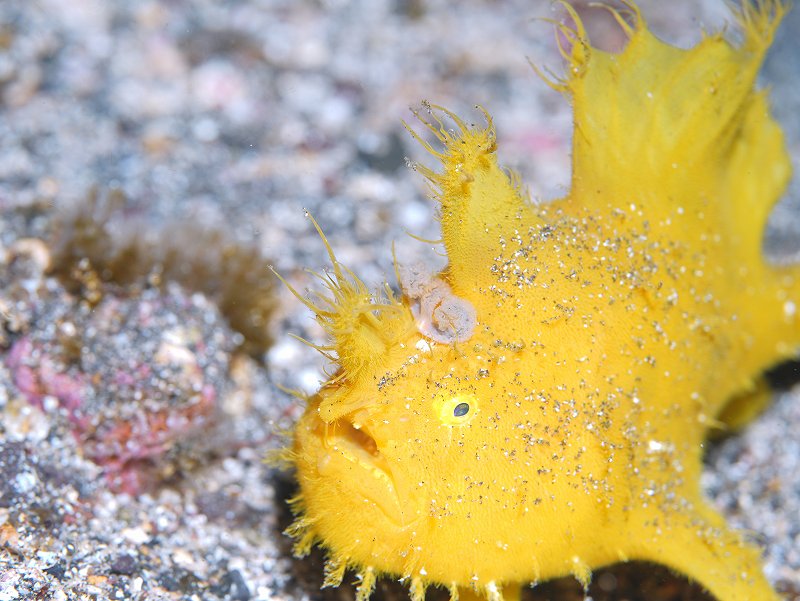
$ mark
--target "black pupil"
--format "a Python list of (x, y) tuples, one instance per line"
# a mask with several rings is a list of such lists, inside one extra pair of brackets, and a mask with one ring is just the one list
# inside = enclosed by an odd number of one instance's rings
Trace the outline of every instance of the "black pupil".
[(469, 407), (468, 403), (462, 402), (455, 406), (453, 413), (454, 417), (461, 417), (465, 415), (469, 412)]

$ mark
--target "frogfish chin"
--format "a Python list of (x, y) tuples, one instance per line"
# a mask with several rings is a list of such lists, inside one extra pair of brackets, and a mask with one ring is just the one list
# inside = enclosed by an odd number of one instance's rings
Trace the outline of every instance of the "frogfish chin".
[(765, 403), (763, 371), (793, 355), (800, 344), (800, 269), (768, 264), (761, 254), (766, 217), (788, 183), (790, 168), (781, 130), (770, 115), (766, 93), (755, 89), (756, 74), (786, 7), (776, 0), (744, 4), (736, 16), (743, 38), (736, 45), (715, 33), (687, 51), (663, 43), (650, 32), (633, 2), (611, 11), (629, 39), (623, 52), (611, 55), (591, 46), (577, 13), (567, 4), (572, 24), (557, 24), (568, 64), (565, 77), (548, 81), (571, 100), (574, 112), (573, 169), (569, 195), (541, 205), (528, 199), (515, 176), (498, 165), (493, 123), (475, 127), (437, 106), (418, 116), (434, 144), (411, 132), (440, 162), (438, 169), (416, 166), (434, 188), (448, 264), (439, 274), (418, 265), (397, 267), (402, 292), (373, 293), (329, 251), (334, 270), (322, 276), (325, 290), (304, 301), (327, 331), (330, 341), (319, 348), (339, 367), (308, 403), (284, 455), (296, 471), (300, 491), (292, 503), (297, 518), (289, 530), (300, 556), (317, 543), (328, 553), (324, 585), (337, 587), (348, 569), (358, 574), (357, 601), (366, 601), (380, 575), (407, 581), (413, 601), (421, 601), (428, 585), (448, 587), (453, 599), (478, 596), (493, 601), (518, 597), (520, 586), (571, 574), (587, 587), (594, 569), (623, 560), (659, 562), (697, 582), (722, 601), (779, 599), (763, 573), (758, 548), (732, 528), (704, 497), (700, 485), (703, 442), (717, 430), (742, 427)]

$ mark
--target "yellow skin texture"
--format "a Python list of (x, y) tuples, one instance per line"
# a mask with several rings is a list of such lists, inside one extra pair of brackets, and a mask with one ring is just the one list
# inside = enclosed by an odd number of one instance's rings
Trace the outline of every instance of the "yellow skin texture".
[[(631, 38), (623, 53), (612, 56), (591, 47), (575, 14), (573, 27), (558, 25), (567, 40), (568, 76), (552, 83), (572, 99), (575, 123), (572, 187), (568, 196), (546, 205), (532, 203), (496, 161), (494, 129), (468, 126), (442, 109), (430, 113), (426, 123), (442, 144), (438, 173), (419, 166), (435, 186), (448, 265), (439, 276), (456, 296), (474, 307), (477, 323), (466, 339), (443, 343), (410, 310), (418, 298), (373, 297), (358, 279), (334, 260), (334, 273), (326, 276), (327, 292), (307, 303), (330, 333), (330, 345), (321, 349), (337, 359), (339, 371), (309, 400), (287, 455), (295, 467), (301, 491), (293, 503), (299, 518), (290, 529), (301, 555), (317, 542), (327, 550), (326, 585), (338, 585), (346, 568), (355, 570), (360, 580), (358, 598), (365, 601), (379, 575), (406, 579), (416, 601), (432, 583), (449, 587), (454, 596), (517, 597), (520, 585), (571, 574), (587, 585), (593, 569), (623, 560), (648, 560), (664, 564), (698, 582), (723, 601), (779, 599), (762, 574), (758, 550), (729, 528), (699, 490), (703, 442), (721, 422), (737, 427), (756, 412), (760, 374), (799, 347), (800, 325), (791, 301), (800, 302), (797, 268), (767, 265), (760, 244), (768, 214), (791, 174), (780, 130), (769, 115), (765, 94), (754, 90), (754, 79), (784, 8), (775, 1), (744, 7), (738, 17), (744, 40), (736, 47), (718, 35), (707, 36), (692, 50), (679, 50), (655, 39), (632, 4), (623, 25)], [(442, 112), (456, 123), (453, 131), (441, 125)]]

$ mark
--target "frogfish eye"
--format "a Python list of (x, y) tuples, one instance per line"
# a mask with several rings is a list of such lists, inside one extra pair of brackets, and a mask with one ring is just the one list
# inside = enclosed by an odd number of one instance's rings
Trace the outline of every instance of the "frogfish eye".
[(443, 425), (450, 426), (461, 426), (469, 423), (477, 412), (478, 406), (478, 400), (471, 395), (463, 394), (458, 394), (451, 397), (446, 397), (437, 399), (434, 404), (436, 414)]

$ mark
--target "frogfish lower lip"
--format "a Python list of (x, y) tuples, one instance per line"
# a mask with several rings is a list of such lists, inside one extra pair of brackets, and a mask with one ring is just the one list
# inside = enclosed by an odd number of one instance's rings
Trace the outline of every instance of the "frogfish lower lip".
[(404, 524), (402, 505), (391, 469), (385, 456), (381, 453), (375, 440), (364, 427), (357, 427), (347, 419), (341, 418), (323, 427), (323, 441), (328, 453), (327, 461), (335, 460), (335, 455), (361, 468), (368, 477), (352, 483), (364, 497), (373, 502), (389, 520), (399, 526)]

